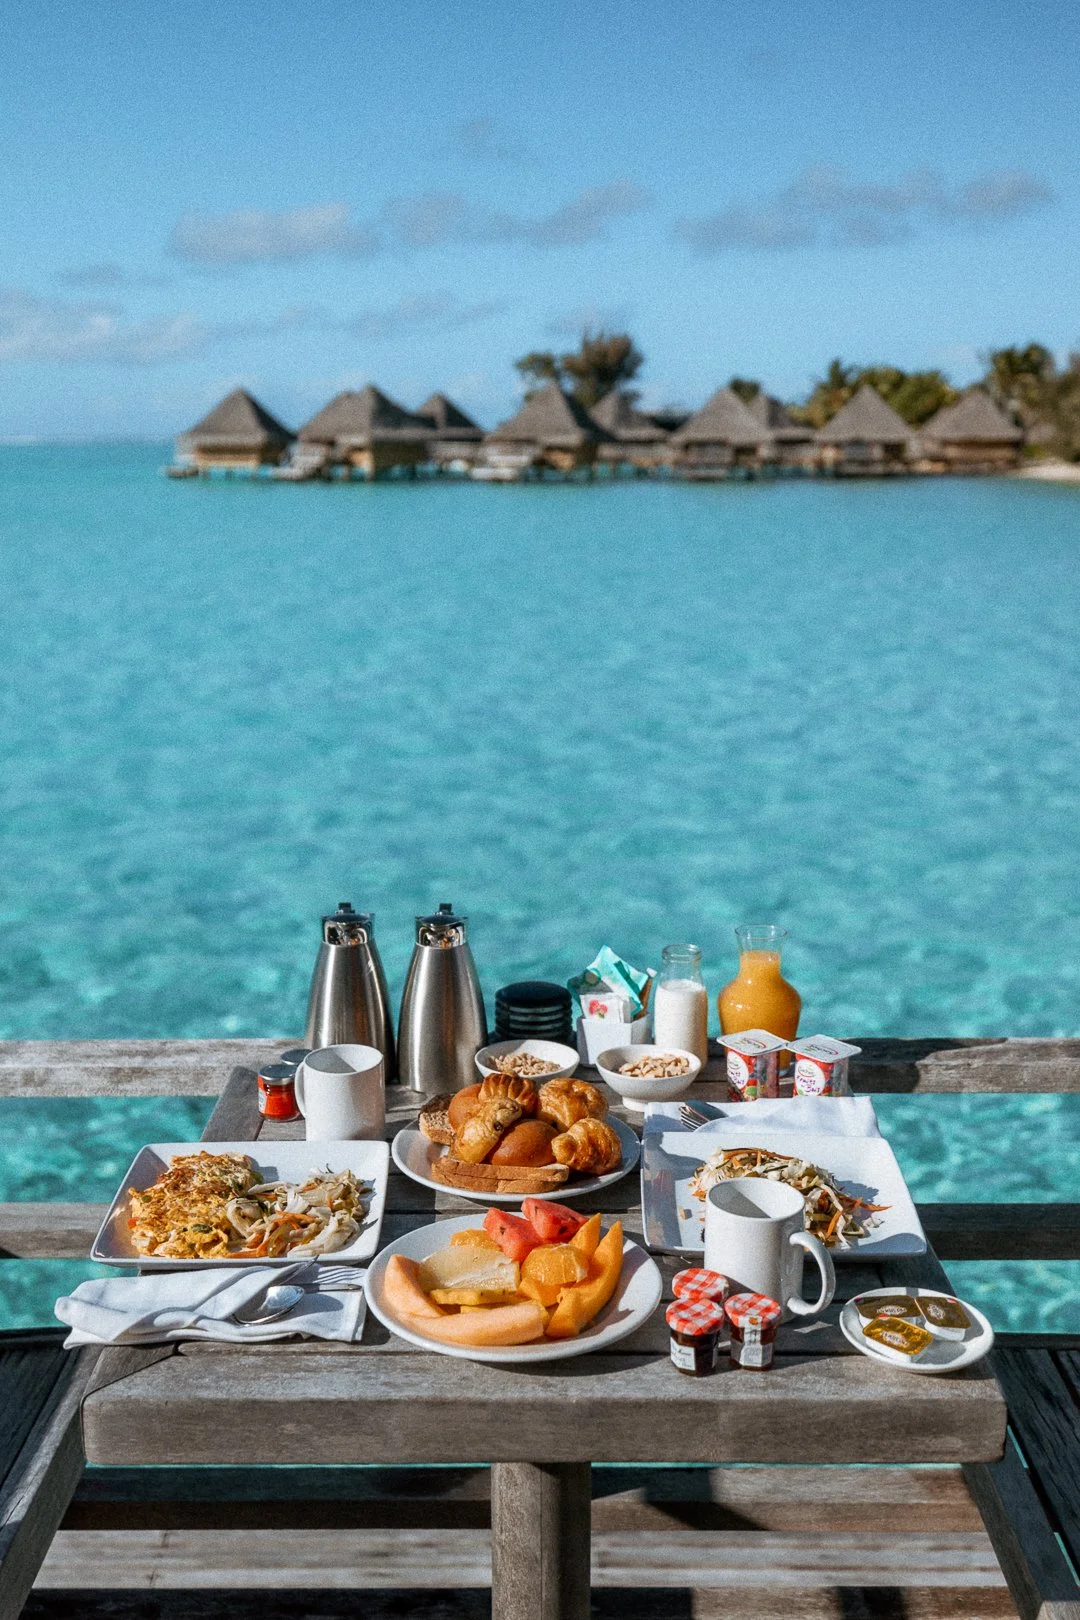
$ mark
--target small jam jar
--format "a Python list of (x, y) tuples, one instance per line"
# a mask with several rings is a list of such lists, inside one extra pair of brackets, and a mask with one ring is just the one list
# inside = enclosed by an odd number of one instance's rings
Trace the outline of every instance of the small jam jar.
[(773, 1364), (776, 1335), (782, 1313), (781, 1306), (774, 1300), (761, 1294), (741, 1293), (727, 1300), (725, 1309), (730, 1327), (730, 1356), (734, 1364), (746, 1369), (765, 1370)]
[(708, 1376), (717, 1373), (720, 1337), (725, 1318), (723, 1306), (712, 1301), (676, 1299), (666, 1310), (666, 1319), (671, 1331), (670, 1354), (673, 1365), (681, 1372), (694, 1377)]
[(291, 1121), (301, 1117), (296, 1101), (294, 1084), (295, 1070), (291, 1065), (277, 1063), (263, 1066), (257, 1075), (259, 1114), (266, 1118), (282, 1121)]
[(677, 1300), (693, 1302), (703, 1301), (723, 1305), (730, 1291), (729, 1279), (717, 1272), (703, 1268), (689, 1268), (677, 1273), (672, 1282), (673, 1292)]

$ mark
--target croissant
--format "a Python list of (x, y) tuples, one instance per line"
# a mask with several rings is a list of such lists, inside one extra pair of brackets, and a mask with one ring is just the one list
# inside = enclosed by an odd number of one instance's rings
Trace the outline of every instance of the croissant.
[(607, 1103), (601, 1091), (594, 1084), (575, 1078), (560, 1078), (549, 1082), (540, 1089), (538, 1113), (540, 1118), (555, 1124), (565, 1131), (578, 1121), (587, 1118), (602, 1119), (607, 1111)]
[(455, 1158), (466, 1163), (476, 1164), (484, 1160), (497, 1145), (505, 1133), (522, 1118), (522, 1109), (517, 1103), (508, 1099), (499, 1099), (481, 1103), (455, 1133), (450, 1151)]
[(485, 1076), (479, 1091), (479, 1100), (483, 1102), (506, 1099), (516, 1102), (525, 1115), (535, 1115), (538, 1100), (535, 1087), (528, 1077), (502, 1073), (493, 1073)]
[(551, 1147), (557, 1161), (572, 1170), (590, 1174), (603, 1175), (617, 1168), (621, 1162), (622, 1152), (620, 1138), (611, 1125), (604, 1120), (589, 1117), (580, 1119), (567, 1130), (553, 1140)]

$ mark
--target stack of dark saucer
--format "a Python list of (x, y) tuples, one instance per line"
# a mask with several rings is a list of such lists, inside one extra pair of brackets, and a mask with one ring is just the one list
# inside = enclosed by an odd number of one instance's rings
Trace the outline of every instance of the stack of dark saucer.
[(495, 998), (495, 1034), (497, 1040), (545, 1039), (570, 1044), (572, 1030), (570, 993), (564, 986), (540, 981), (523, 981), (497, 990)]

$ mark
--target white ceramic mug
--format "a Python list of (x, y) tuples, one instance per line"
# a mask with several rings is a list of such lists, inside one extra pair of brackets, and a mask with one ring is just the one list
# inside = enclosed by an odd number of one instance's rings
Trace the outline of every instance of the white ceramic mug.
[[(749, 1291), (762, 1294), (780, 1303), (785, 1321), (793, 1315), (812, 1316), (827, 1308), (835, 1292), (835, 1273), (831, 1257), (820, 1242), (804, 1230), (804, 1197), (794, 1188), (782, 1182), (750, 1177), (718, 1183), (708, 1192), (705, 1214), (705, 1268), (718, 1271), (730, 1280), (733, 1292)], [(814, 1258), (821, 1276), (821, 1289), (817, 1301), (808, 1304), (801, 1296), (804, 1257), (808, 1252)]]
[(305, 1134), (308, 1141), (382, 1139), (385, 1123), (385, 1092), (382, 1054), (377, 1048), (356, 1044), (343, 1044), (322, 1048), (309, 1053), (295, 1072), (295, 1091), (297, 1104), (305, 1119)]

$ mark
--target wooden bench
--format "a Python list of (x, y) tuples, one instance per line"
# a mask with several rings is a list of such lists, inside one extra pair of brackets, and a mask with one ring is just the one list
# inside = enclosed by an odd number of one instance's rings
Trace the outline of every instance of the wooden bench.
[[(803, 1614), (1003, 1615), (1080, 1620), (1080, 1593), (1067, 1560), (1080, 1561), (1079, 1343), (1004, 1338), (998, 1362), (1016, 1442), (1002, 1462), (958, 1469), (850, 1468), (593, 1469), (594, 1602), (629, 1617), (636, 1588), (648, 1614), (792, 1615)], [(346, 1613), (332, 1588), (366, 1589), (365, 1615), (395, 1612), (402, 1588), (426, 1585), (447, 1614), (484, 1613), (489, 1567), (487, 1469), (322, 1469), (250, 1470), (82, 1469), (75, 1414), (95, 1353), (65, 1356), (50, 1333), (8, 1338), (14, 1390), (31, 1384), (42, 1399), (16, 1397), (15, 1451), (0, 1444), (4, 1514), (0, 1527), (0, 1620), (17, 1615), (39, 1563), (43, 1566), (26, 1615), (59, 1615), (78, 1590), (80, 1615), (124, 1613), (118, 1588), (185, 1587), (183, 1614), (206, 1613), (191, 1588), (230, 1589), (228, 1613), (270, 1619), (268, 1588), (303, 1587), (309, 1596), (275, 1598), (280, 1614), (302, 1615), (317, 1588), (320, 1614)], [(250, 1135), (254, 1065), (286, 1042), (107, 1042), (99, 1043), (0, 1043), (0, 1095), (218, 1095), (224, 1075), (232, 1075), (207, 1131), (208, 1138)], [(859, 1089), (892, 1093), (1080, 1091), (1080, 1041), (868, 1042), (854, 1081)], [(1080, 1258), (1080, 1205), (923, 1206), (930, 1241), (944, 1259)], [(97, 1205), (0, 1205), (0, 1253), (25, 1257), (83, 1256), (104, 1210)]]

